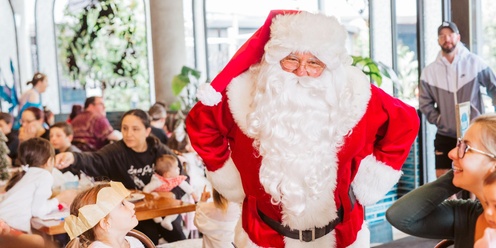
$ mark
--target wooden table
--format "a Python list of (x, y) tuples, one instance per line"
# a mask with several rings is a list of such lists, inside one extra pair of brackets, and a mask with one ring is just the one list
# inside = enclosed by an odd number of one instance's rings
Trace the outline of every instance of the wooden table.
[[(196, 210), (196, 205), (191, 203), (185, 203), (180, 200), (175, 199), (173, 194), (170, 192), (163, 192), (158, 195), (154, 195), (145, 193), (145, 199), (135, 202), (135, 206), (136, 216), (138, 220), (148, 220), (157, 217), (161, 217), (174, 214), (179, 214), (188, 212), (192, 212)], [(33, 218), (31, 222), (33, 227), (45, 234), (52, 235), (66, 233), (64, 226), (64, 220), (59, 220), (43, 221), (38, 218)]]

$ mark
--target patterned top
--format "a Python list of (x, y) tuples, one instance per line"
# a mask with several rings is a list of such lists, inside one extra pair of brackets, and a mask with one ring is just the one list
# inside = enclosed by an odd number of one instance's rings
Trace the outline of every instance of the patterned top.
[[(150, 182), (143, 190), (145, 192), (169, 192), (174, 188), (181, 185), (187, 178), (187, 177), (183, 175), (179, 175), (178, 177), (172, 178), (166, 178), (157, 174), (158, 173), (154, 173)], [(187, 191), (184, 192), (188, 193)]]
[(73, 139), (73, 144), (83, 151), (97, 151), (108, 143), (107, 136), (113, 132), (113, 129), (108, 120), (104, 115), (99, 114), (88, 111), (84, 111), (78, 115), (72, 120), (71, 124), (73, 128), (74, 132)]

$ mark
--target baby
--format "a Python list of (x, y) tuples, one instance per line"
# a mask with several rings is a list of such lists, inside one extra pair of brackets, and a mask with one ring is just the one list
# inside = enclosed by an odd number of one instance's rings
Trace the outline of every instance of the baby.
[(212, 190), (213, 202), (206, 202), (210, 197), (210, 192), (206, 191), (206, 186), (197, 205), (194, 220), (194, 224), (203, 235), (203, 247), (216, 248), (233, 247), (234, 235), (235, 227), (240, 217), (241, 213), (240, 204), (232, 202), (230, 202), (214, 189)]
[[(198, 196), (194, 193), (193, 187), (186, 181), (187, 177), (183, 175), (180, 175), (180, 171), (177, 158), (171, 155), (163, 155), (155, 161), (155, 172), (149, 184), (148, 184), (143, 188), (143, 192), (147, 193), (154, 192), (170, 192), (174, 188), (178, 186), (187, 194), (192, 196), (195, 202), (199, 201), (198, 200)], [(160, 223), (165, 229), (169, 230), (173, 229), (171, 222), (177, 218), (177, 214), (173, 215), (170, 215), (163, 218), (154, 218), (155, 222)]]
[(473, 248), (483, 248), (496, 247), (496, 171), (492, 171), (484, 180), (483, 185), (483, 191), (485, 204), (484, 211), (484, 217), (488, 226), (485, 230), (483, 237), (476, 241)]

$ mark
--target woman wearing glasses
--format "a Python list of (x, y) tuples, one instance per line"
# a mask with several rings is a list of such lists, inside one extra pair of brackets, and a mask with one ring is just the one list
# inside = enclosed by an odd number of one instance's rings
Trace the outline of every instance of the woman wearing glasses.
[[(487, 221), (482, 213), (487, 204), (482, 193), (484, 178), (490, 173), (496, 170), (496, 114), (485, 114), (474, 119), (464, 137), (459, 139), (456, 147), (450, 151), (448, 155), (453, 161), (451, 170), (435, 181), (424, 185), (403, 196), (389, 208), (386, 214), (388, 221), (399, 230), (414, 236), (436, 239), (451, 239), (455, 241), (455, 247), (473, 247), (474, 243), (483, 236), (485, 228), (489, 226)], [(445, 200), (462, 189), (469, 191), (475, 195), (479, 201), (461, 200)]]

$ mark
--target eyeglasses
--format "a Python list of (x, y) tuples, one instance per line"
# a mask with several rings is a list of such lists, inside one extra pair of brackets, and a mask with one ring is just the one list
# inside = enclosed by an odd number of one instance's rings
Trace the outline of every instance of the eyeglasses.
[(460, 138), (458, 138), (457, 145), (458, 151), (457, 149), (457, 154), (459, 159), (462, 159), (467, 151), (471, 150), (480, 154), (482, 154), (488, 156), (492, 158), (496, 158), (496, 155), (490, 154), (472, 147), (468, 145)]
[(293, 55), (289, 55), (280, 61), (280, 63), (283, 69), (287, 70), (292, 72), (296, 70), (302, 65), (309, 74), (317, 74), (323, 71), (323, 70), (326, 66), (324, 63), (319, 60), (315, 58), (311, 58), (307, 60), (305, 64), (302, 64), (299, 59), (295, 56)]

